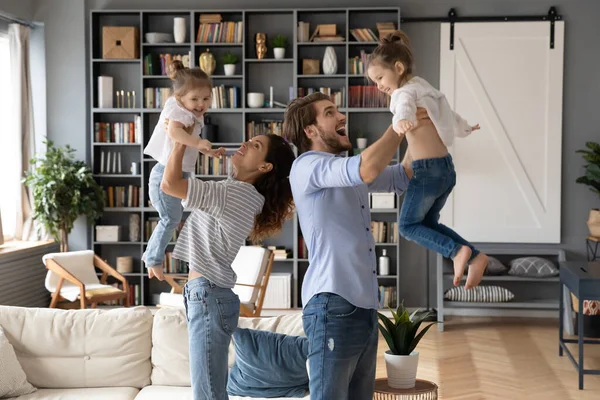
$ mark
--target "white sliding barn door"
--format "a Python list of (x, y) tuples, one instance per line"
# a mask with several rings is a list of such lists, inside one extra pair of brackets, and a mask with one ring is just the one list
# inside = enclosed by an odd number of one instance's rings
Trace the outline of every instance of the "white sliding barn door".
[(472, 125), (479, 123), (482, 129), (465, 138), (456, 138), (450, 150), (456, 164), (457, 184), (442, 213), (442, 222), (453, 228), (466, 239), (473, 242), (537, 243), (560, 243), (561, 195), (561, 162), (564, 26), (563, 21), (555, 23), (554, 48), (550, 48), (550, 22), (455, 23), (454, 28), (454, 50), (450, 50), (450, 24), (441, 24), (440, 90), (445, 93), (451, 106)]

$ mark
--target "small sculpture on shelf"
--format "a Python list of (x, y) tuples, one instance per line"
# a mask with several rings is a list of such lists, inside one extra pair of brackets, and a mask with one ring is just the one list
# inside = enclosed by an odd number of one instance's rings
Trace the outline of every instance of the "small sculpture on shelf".
[(264, 59), (265, 56), (267, 52), (266, 38), (266, 34), (262, 33), (257, 33), (255, 37), (256, 50), (256, 54), (258, 59)]
[(207, 49), (206, 52), (202, 53), (199, 58), (199, 63), (200, 69), (202, 69), (207, 75), (211, 76), (214, 71), (216, 67), (216, 63), (215, 59), (213, 55), (210, 51), (211, 50)]

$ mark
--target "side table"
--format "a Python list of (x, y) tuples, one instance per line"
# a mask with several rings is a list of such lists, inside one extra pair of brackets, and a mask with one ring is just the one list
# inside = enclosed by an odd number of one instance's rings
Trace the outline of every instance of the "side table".
[[(563, 356), (563, 350), (577, 369), (579, 376), (579, 390), (583, 389), (584, 381), (584, 374), (600, 375), (600, 370), (592, 370), (584, 368), (584, 344), (600, 344), (599, 340), (584, 339), (583, 318), (584, 313), (583, 308), (584, 300), (600, 300), (600, 262), (560, 262), (559, 334), (559, 356)], [(564, 303), (564, 286), (578, 298), (578, 339), (564, 339), (563, 333)], [(566, 343), (578, 343), (578, 360), (577, 362), (567, 347)]]
[(437, 391), (438, 387), (435, 383), (426, 380), (418, 379), (417, 378), (415, 387), (410, 389), (397, 389), (389, 387), (387, 378), (379, 378), (381, 379), (376, 379), (373, 400), (438, 400), (438, 395)]

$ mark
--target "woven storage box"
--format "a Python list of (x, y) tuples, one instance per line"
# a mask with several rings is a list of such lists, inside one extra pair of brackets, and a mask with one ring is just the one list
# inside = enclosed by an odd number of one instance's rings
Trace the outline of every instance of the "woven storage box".
[(102, 29), (102, 57), (105, 59), (139, 59), (139, 31), (137, 27), (124, 27), (104, 26)]

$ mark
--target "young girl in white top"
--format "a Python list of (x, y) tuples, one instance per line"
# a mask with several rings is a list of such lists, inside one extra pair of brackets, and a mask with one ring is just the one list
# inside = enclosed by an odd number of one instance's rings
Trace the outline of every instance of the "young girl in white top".
[[(225, 149), (212, 150), (212, 143), (199, 137), (204, 123), (204, 115), (211, 103), (212, 85), (209, 77), (201, 70), (197, 68), (192, 69), (184, 67), (181, 61), (174, 61), (170, 66), (169, 76), (173, 81), (173, 95), (167, 100), (148, 144), (144, 150), (144, 154), (149, 155), (157, 161), (150, 174), (149, 183), (149, 196), (153, 207), (157, 210), (160, 219), (149, 240), (142, 259), (145, 263), (150, 278), (156, 276), (162, 280), (164, 275), (162, 266), (165, 256), (165, 250), (182, 218), (183, 210), (181, 199), (168, 195), (161, 190), (161, 183), (166, 165), (173, 148), (174, 141), (187, 146), (182, 165), (182, 176), (188, 178), (194, 171), (199, 151), (210, 156), (220, 156), (224, 153)], [(168, 127), (165, 127), (165, 119), (168, 119)]]
[[(475, 130), (479, 129), (479, 125), (471, 126), (459, 115), (452, 110), (445, 96), (422, 78), (413, 75), (413, 67), (414, 61), (409, 41), (404, 32), (397, 31), (386, 36), (369, 57), (367, 72), (369, 78), (376, 83), (379, 90), (391, 96), (390, 110), (393, 114), (393, 128), (399, 134), (405, 135), (408, 142), (407, 154), (412, 160), (413, 175), (405, 195), (399, 219), (399, 230), (402, 236), (453, 260), (454, 266), (454, 285), (459, 286), (467, 264), (469, 264), (466, 288), (470, 288), (479, 284), (488, 262), (488, 257), (476, 249), (467, 241), (451, 229), (439, 222), (440, 213), (448, 197), (456, 183), (456, 175), (451, 156), (446, 148), (453, 143), (454, 137), (465, 137)], [(422, 131), (417, 135), (411, 133), (417, 107), (424, 107), (437, 130)]]

